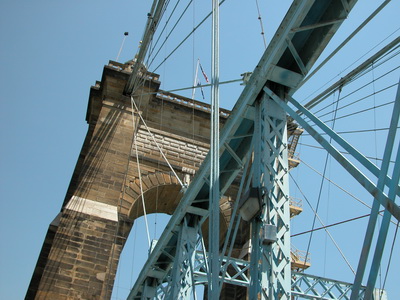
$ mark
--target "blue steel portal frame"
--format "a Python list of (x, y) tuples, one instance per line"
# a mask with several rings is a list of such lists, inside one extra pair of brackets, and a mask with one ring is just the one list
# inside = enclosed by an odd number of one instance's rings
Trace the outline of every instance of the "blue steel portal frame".
[[(286, 113), (302, 126), (372, 194), (378, 203), (384, 206), (388, 215), (400, 220), (400, 208), (393, 202), (399, 191), (397, 172), (390, 178), (361, 154), (291, 97), (340, 25), (347, 16), (357, 1), (353, 0), (332, 0), (328, 1), (294, 0), (286, 15), (242, 92), (232, 112), (220, 134), (219, 147), (219, 188), (221, 197), (237, 177), (254, 156), (250, 173), (252, 187), (265, 188), (267, 192), (263, 196), (264, 207), (261, 215), (252, 221), (252, 250), (250, 263), (220, 255), (219, 262), (223, 271), (230, 265), (236, 271), (236, 275), (219, 273), (220, 281), (248, 287), (250, 299), (289, 299), (293, 296), (314, 299), (347, 299), (352, 285), (299, 273), (292, 273), (290, 269), (290, 220), (288, 193)], [(141, 271), (127, 299), (188, 299), (193, 292), (193, 284), (209, 283), (211, 279), (209, 256), (205, 249), (200, 226), (209, 218), (212, 158), (209, 154), (196, 174)], [(389, 195), (385, 194), (380, 184), (376, 185), (343, 156), (297, 113), (291, 108), (287, 102), (294, 106), (354, 157), (362, 165), (378, 177), (382, 177), (381, 183), (390, 188)], [(265, 241), (262, 237), (266, 225), (276, 228), (276, 241)], [(365, 287), (353, 290), (356, 299), (364, 295)], [(242, 178), (241, 188), (246, 180), (243, 194), (249, 189), (250, 180)], [(384, 238), (382, 234), (377, 249), (382, 248)], [(395, 169), (400, 170), (398, 159)], [(317, 289), (322, 286), (322, 293)], [(130, 81), (129, 90), (133, 88)], [(258, 267), (260, 260), (262, 268)]]

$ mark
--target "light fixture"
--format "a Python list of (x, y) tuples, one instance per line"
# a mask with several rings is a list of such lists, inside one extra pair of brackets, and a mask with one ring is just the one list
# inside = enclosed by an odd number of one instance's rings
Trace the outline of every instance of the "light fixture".
[(240, 199), (239, 204), (239, 212), (243, 220), (248, 221), (252, 220), (255, 216), (259, 215), (262, 209), (262, 202), (259, 188), (255, 188), (251, 187), (245, 195)]

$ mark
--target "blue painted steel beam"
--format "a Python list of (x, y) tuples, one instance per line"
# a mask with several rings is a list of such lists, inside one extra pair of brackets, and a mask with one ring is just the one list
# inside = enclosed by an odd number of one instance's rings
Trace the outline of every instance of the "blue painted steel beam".
[(218, 299), (220, 290), (219, 283), (220, 261), (219, 262), (220, 228), (220, 209), (219, 205), (221, 196), (220, 191), (220, 168), (219, 135), (219, 111), (220, 113), (219, 104), (219, 0), (212, 0), (212, 56), (211, 101), (211, 136), (210, 151), (211, 159), (210, 174), (209, 199), (210, 203), (209, 208), (209, 237), (209, 252), (210, 281), (208, 287), (208, 299)]
[[(291, 283), (292, 296), (304, 299), (328, 299), (332, 300), (339, 299), (349, 299), (352, 288), (352, 283), (342, 281), (324, 277), (307, 274), (300, 272), (292, 272)], [(250, 279), (248, 276), (248, 271), (250, 267), (250, 262), (248, 261), (225, 256), (221, 258), (224, 267), (225, 266), (229, 265), (231, 270), (225, 278), (219, 277), (225, 283), (238, 286), (246, 287), (250, 287)], [(205, 261), (203, 253), (198, 251), (196, 254), (196, 260), (194, 272), (195, 284), (207, 284), (208, 280), (205, 268)], [(358, 296), (360, 298), (364, 297), (366, 289), (366, 286), (361, 286)]]
[[(260, 102), (260, 134), (253, 137), (259, 141), (259, 157), (256, 161), (257, 148), (254, 152), (254, 158), (255, 168), (260, 171), (253, 177), (254, 185), (266, 189), (263, 197), (264, 208), (259, 218), (252, 222), (258, 226), (252, 226), (252, 236), (256, 236), (257, 244), (252, 241), (251, 260), (253, 262), (253, 255), (257, 253), (260, 260), (253, 263), (256, 275), (256, 281), (251, 278), (252, 282), (260, 281), (250, 286), (249, 294), (251, 299), (283, 299), (291, 299), (290, 232), (290, 223), (288, 161), (287, 134), (287, 116), (285, 111), (280, 107), (264, 93)], [(267, 227), (277, 234), (265, 235)], [(255, 297), (251, 298), (252, 293)]]
[[(366, 295), (365, 299), (372, 299), (372, 293), (375, 286), (378, 274), (382, 256), (388, 232), (391, 216), (389, 211), (385, 210), (380, 229), (376, 247), (373, 259), (371, 266), (369, 277), (367, 282), (367, 286)], [(396, 161), (393, 172), (393, 179), (400, 180), (400, 150), (399, 150), (396, 157)], [(396, 196), (396, 188), (392, 186), (389, 190), (389, 198), (393, 197), (393, 200)]]
[[(220, 160), (220, 190), (222, 195), (240, 172), (240, 165), (237, 160), (238, 157), (245, 165), (250, 149), (250, 142), (253, 132), (254, 120), (245, 117), (251, 116), (252, 107), (266, 84), (274, 84), (279, 89), (293, 93), (304, 75), (298, 72), (299, 68), (287, 46), (288, 39), (304, 65), (303, 72), (308, 72), (311, 68), (348, 13), (340, 0), (323, 1), (305, 0), (294, 0), (290, 8), (265, 52), (253, 72), (238, 100), (220, 135), (219, 153), (221, 153)], [(177, 241), (176, 227), (181, 223), (182, 219), (192, 206), (207, 210), (209, 202), (195, 203), (196, 199), (209, 199), (209, 173), (211, 162), (209, 154), (197, 172), (194, 179), (186, 191), (159, 240), (140, 273), (136, 282), (132, 289), (128, 299), (136, 299), (141, 295), (143, 284), (153, 273), (155, 269), (161, 272), (172, 262)], [(312, 25), (337, 18), (335, 23), (320, 27), (312, 28)], [(291, 30), (305, 26), (311, 26), (309, 30), (295, 32)], [(348, 0), (349, 10), (356, 4), (357, 0)], [(228, 152), (234, 150), (237, 156), (236, 159)], [(226, 143), (230, 147), (229, 151), (225, 147)]]
[[(251, 222), (251, 250), (256, 249), (256, 251), (252, 251), (250, 258), (250, 283), (248, 293), (250, 299), (260, 299), (258, 298), (261, 288), (260, 283), (261, 279), (259, 275), (259, 268), (261, 264), (261, 251), (259, 251), (260, 245), (260, 232), (262, 223), (258, 220), (254, 219)], [(253, 188), (260, 188), (261, 168), (261, 153), (262, 121), (261, 105), (260, 101), (255, 103), (254, 137), (253, 141), (254, 145), (254, 166), (252, 176), (251, 184)]]
[[(390, 213), (386, 210), (385, 210), (380, 229), (375, 251), (373, 259), (367, 284), (366, 299), (371, 299), (372, 291), (375, 285), (382, 256), (385, 244), (391, 217)], [(382, 168), (386, 169), (381, 171), (386, 174), (389, 164), (392, 151), (393, 148), (400, 116), (400, 85), (399, 83), (393, 110), (385, 151), (382, 164)], [(397, 153), (392, 178), (392, 183), (389, 188), (388, 196), (392, 199), (396, 199), (396, 191), (400, 176), (400, 150), (398, 144), (397, 149)], [(379, 207), (374, 212), (374, 218), (377, 219)], [(372, 213), (370, 218), (370, 222), (377, 223), (372, 220)], [(374, 204), (377, 202), (375, 199)], [(366, 235), (367, 237), (368, 231)]]
[[(328, 126), (314, 115), (311, 112), (290, 96), (287, 96), (288, 100), (298, 109), (299, 115), (303, 114), (307, 117), (330, 137), (341, 146), (353, 157), (365, 167), (369, 171), (377, 177), (381, 176), (381, 170), (367, 158), (356, 149)], [(383, 179), (383, 183), (387, 186), (390, 186), (392, 181), (390, 177), (385, 174)], [(397, 191), (400, 192), (400, 186), (397, 186)]]
[[(372, 207), (362, 248), (353, 287), (352, 300), (356, 299), (360, 286), (361, 286), (366, 266), (368, 259), (373, 237), (375, 231), (380, 205), (379, 201), (374, 199)], [(398, 90), (394, 106), (385, 148), (381, 168), (381, 172), (379, 176), (377, 184), (378, 188), (383, 189), (386, 176), (388, 171), (396, 134), (400, 111), (400, 94)], [(396, 187), (398, 182), (394, 179), (392, 182)], [(386, 210), (384, 214), (388, 214)], [(383, 243), (382, 245), (379, 247), (383, 247)], [(392, 190), (391, 186), (390, 190)]]
[[(307, 122), (292, 109), (288, 104), (283, 101), (270, 90), (264, 87), (264, 91), (280, 106), (309, 133), (312, 137), (326, 149), (352, 176), (372, 195), (398, 220), (400, 220), (400, 208), (381, 190), (367, 177), (357, 168), (327, 140), (320, 134)], [(312, 115), (312, 113), (305, 109), (302, 105), (292, 98), (290, 96), (289, 101), (303, 111), (303, 114)], [(338, 135), (332, 131), (333, 136)]]
[[(306, 274), (298, 272), (292, 272), (292, 295), (296, 298), (317, 300), (318, 299), (327, 299), (331, 300), (338, 299), (350, 299), (350, 295), (352, 288), (352, 284), (345, 282), (317, 276)], [(358, 297), (358, 299), (362, 299), (365, 293), (366, 287), (362, 286), (360, 290)]]

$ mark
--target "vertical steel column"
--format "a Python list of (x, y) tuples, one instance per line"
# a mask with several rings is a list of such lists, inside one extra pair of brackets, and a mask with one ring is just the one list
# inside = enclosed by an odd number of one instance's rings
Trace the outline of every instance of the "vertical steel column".
[(191, 220), (191, 226), (188, 225), (189, 220), (188, 216), (185, 216), (180, 227), (178, 240), (173, 268), (171, 278), (171, 287), (168, 292), (166, 299), (176, 300), (177, 299), (190, 299), (194, 289), (193, 270), (195, 260), (198, 226), (198, 222), (197, 218)]
[(219, 299), (219, 273), (220, 269), (219, 254), (219, 205), (220, 195), (219, 172), (219, 87), (219, 0), (212, 0), (212, 69), (211, 92), (211, 143), (210, 147), (211, 157), (210, 184), (210, 192), (209, 196), (210, 202), (209, 208), (210, 212), (209, 221), (209, 246), (211, 281), (208, 286), (208, 299)]
[[(291, 295), (290, 243), (290, 225), (288, 167), (288, 156), (286, 118), (286, 112), (265, 94), (262, 99), (260, 105), (256, 105), (255, 134), (254, 138), (259, 138), (259, 143), (255, 141), (254, 158), (255, 167), (259, 167), (259, 171), (254, 171), (253, 186), (260, 186), (264, 192), (262, 192), (263, 210), (260, 217), (254, 219), (252, 225), (251, 274), (249, 293), (250, 299), (290, 299)], [(276, 242), (270, 234), (276, 228)]]
[[(249, 299), (258, 299), (261, 289), (259, 264), (261, 252), (260, 245), (260, 233), (262, 222), (260, 219), (256, 218), (251, 221), (251, 245), (250, 268), (250, 276)], [(253, 174), (251, 186), (254, 188), (261, 188), (261, 174), (263, 170), (262, 166), (262, 162), (261, 155), (263, 145), (261, 141), (262, 133), (261, 110), (261, 104), (258, 100), (255, 103), (255, 115), (254, 126), (253, 141), (254, 147), (253, 170)]]

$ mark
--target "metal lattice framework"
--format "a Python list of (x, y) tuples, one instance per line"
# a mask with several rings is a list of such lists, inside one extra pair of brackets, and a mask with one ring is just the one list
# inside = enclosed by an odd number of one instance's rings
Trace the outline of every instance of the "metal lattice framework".
[[(292, 277), (292, 296), (301, 298), (306, 299), (350, 299), (350, 294), (352, 290), (353, 284), (336, 280), (319, 277), (306, 274), (293, 272)], [(363, 299), (365, 292), (365, 287), (363, 287), (360, 292), (358, 297)]]
[[(290, 299), (290, 261), (290, 214), (289, 210), (288, 159), (286, 112), (274, 103), (268, 96), (264, 95), (260, 103), (256, 103), (255, 129), (253, 138), (254, 150), (253, 187), (262, 188), (265, 192), (263, 199), (264, 209), (260, 218), (255, 218), (252, 224), (251, 242), (252, 243), (250, 276), (251, 278), (249, 295), (250, 299)], [(273, 243), (265, 243), (263, 238), (266, 225), (276, 231), (277, 241)]]
[[(309, 0), (295, 0), (246, 85), (220, 135), (219, 154), (219, 172), (220, 194), (223, 195), (241, 171), (251, 165), (249, 175), (242, 178), (238, 198), (251, 187), (264, 191), (262, 198), (263, 205), (262, 214), (251, 221), (251, 261), (240, 260), (227, 256), (219, 256), (222, 271), (218, 275), (221, 282), (248, 287), (250, 299), (289, 299), (293, 297), (311, 299), (348, 299), (353, 289), (352, 299), (372, 296), (373, 278), (367, 290), (356, 281), (355, 285), (347, 283), (290, 271), (290, 221), (288, 175), (288, 152), (286, 119), (287, 113), (312, 136), (369, 192), (374, 196), (377, 207), (384, 205), (386, 214), (400, 220), (400, 209), (393, 201), (399, 193), (400, 159), (398, 154), (392, 177), (388, 176), (385, 167), (379, 169), (347, 142), (291, 97), (327, 44), (357, 1), (349, 0), (315, 1)], [(208, 155), (183, 197), (139, 275), (127, 299), (190, 299), (195, 284), (205, 284), (211, 281), (209, 256), (205, 249), (200, 226), (209, 216), (210, 169), (213, 161)], [(363, 174), (330, 143), (319, 132), (325, 133), (375, 176), (380, 179), (377, 185)], [(399, 118), (399, 95), (397, 95), (387, 146), (383, 167), (387, 164), (394, 146), (395, 131)], [(381, 229), (377, 253), (384, 242), (384, 233), (388, 222), (386, 217)], [(276, 230), (276, 240), (265, 239), (266, 227)], [(360, 265), (369, 254), (362, 254)], [(372, 270), (380, 263), (378, 256)], [(389, 186), (389, 194), (384, 193), (385, 186)], [(365, 243), (370, 244), (368, 235)], [(228, 231), (234, 230), (231, 226)]]

